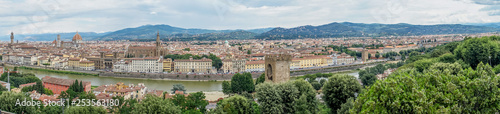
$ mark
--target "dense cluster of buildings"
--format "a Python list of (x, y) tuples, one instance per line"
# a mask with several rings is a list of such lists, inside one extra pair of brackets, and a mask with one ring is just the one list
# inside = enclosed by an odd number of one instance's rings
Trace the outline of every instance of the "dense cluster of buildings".
[[(278, 40), (267, 41), (263, 40), (243, 40), (221, 41), (195, 41), (185, 42), (173, 41), (163, 42), (158, 32), (156, 36), (156, 41), (152, 42), (110, 41), (83, 41), (84, 38), (78, 32), (71, 38), (64, 38), (72, 41), (63, 41), (59, 35), (53, 42), (27, 42), (15, 43), (13, 32), (11, 35), (11, 42), (0, 44), (0, 51), (2, 55), (2, 61), (11, 64), (15, 64), (27, 66), (35, 66), (55, 69), (92, 70), (122, 72), (132, 72), (155, 73), (165, 72), (188, 73), (224, 73), (245, 72), (264, 71), (264, 55), (269, 54), (273, 54), (286, 53), (292, 55), (292, 62), (289, 69), (298, 69), (303, 68), (342, 65), (365, 62), (369, 59), (379, 59), (372, 56), (369, 58), (365, 56), (369, 54), (374, 55), (377, 53), (398, 52), (402, 50), (415, 49), (423, 47), (431, 47), (454, 41), (462, 40), (466, 35), (439, 35), (417, 36), (407, 36), (372, 38), (334, 38), (312, 39)], [(208, 58), (198, 59), (184, 59), (164, 58), (168, 54), (176, 54), (183, 55), (187, 54), (196, 55), (207, 55), (212, 54), (218, 56), (222, 61), (222, 66), (218, 69), (213, 66), (220, 64)], [(350, 50), (363, 53), (361, 58), (334, 50), (330, 45), (346, 47)], [(375, 48), (367, 48), (359, 47), (359, 45), (364, 45), (369, 46), (379, 44), (384, 46)], [(491, 34), (476, 34), (476, 36), (487, 35)]]

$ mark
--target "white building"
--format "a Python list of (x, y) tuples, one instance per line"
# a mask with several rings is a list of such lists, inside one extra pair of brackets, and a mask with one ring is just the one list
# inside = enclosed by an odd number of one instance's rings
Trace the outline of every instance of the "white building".
[(347, 53), (343, 53), (336, 57), (337, 59), (337, 64), (340, 65), (344, 65), (351, 64), (355, 62), (355, 58), (350, 56), (351, 55), (345, 54)]
[(154, 57), (138, 58), (134, 58), (127, 60), (121, 60), (115, 63), (114, 66), (113, 71), (116, 72), (137, 72), (154, 73), (158, 73), (163, 72), (163, 57), (159, 56), (161, 57)]

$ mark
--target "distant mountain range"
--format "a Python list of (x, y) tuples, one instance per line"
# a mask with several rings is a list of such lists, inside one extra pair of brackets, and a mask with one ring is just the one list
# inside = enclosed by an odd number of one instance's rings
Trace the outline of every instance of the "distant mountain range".
[(496, 32), (500, 31), (500, 29), (491, 27), (481, 26), (468, 25), (452, 24), (428, 25), (415, 25), (400, 23), (402, 24), (373, 24), (351, 23), (347, 22), (339, 23), (334, 22), (329, 24), (317, 26), (309, 26), (311, 25), (297, 27), (288, 29), (280, 28), (276, 28), (274, 29), (256, 36), (257, 39), (268, 39), (272, 40), (279, 39), (285, 39), (308, 38), (321, 38), (344, 37), (369, 37), (392, 36), (399, 36), (422, 35), (427, 35), (450, 34), (466, 34), (475, 33)]
[[(190, 29), (168, 26), (170, 25), (146, 25), (134, 28), (127, 28), (120, 30), (105, 33), (85, 32), (78, 32), (82, 36), (84, 40), (122, 40), (145, 41), (154, 41), (159, 30), (162, 41), (181, 41), (204, 40), (220, 40), (243, 39), (266, 39), (270, 40), (308, 38), (322, 38), (345, 37), (369, 37), (392, 36), (426, 35), (451, 34), (470, 34), (475, 33), (498, 32), (500, 31), (500, 23), (465, 24), (467, 25), (455, 24), (425, 25), (414, 25), (402, 23), (400, 24), (369, 24), (345, 22), (341, 23), (334, 22), (329, 24), (314, 26), (309, 25), (292, 28), (267, 28), (244, 30), (221, 30), (199, 29)], [(58, 34), (60, 34), (63, 40), (71, 40), (71, 39), (75, 33), (59, 33), (34, 34), (16, 34), (15, 36), (16, 40), (41, 41), (51, 41), (55, 39)], [(9, 40), (9, 36), (0, 36), (0, 40)]]

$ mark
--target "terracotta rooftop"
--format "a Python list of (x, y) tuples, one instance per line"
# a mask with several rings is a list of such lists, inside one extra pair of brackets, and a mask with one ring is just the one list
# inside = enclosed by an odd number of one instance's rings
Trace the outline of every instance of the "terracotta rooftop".
[[(69, 86), (75, 82), (75, 80), (69, 79), (64, 79), (52, 77), (48, 76), (46, 76), (42, 78), (42, 82), (44, 83), (48, 83), (60, 85)], [(85, 85), (89, 84), (90, 86), (91, 82), (85, 81), (81, 82)]]

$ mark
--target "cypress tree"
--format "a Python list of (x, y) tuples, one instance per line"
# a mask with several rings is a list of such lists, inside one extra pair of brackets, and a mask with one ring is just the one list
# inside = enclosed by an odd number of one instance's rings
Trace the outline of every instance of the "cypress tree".
[(80, 92), (83, 92), (84, 90), (84, 88), (81, 80), (79, 86), (80, 84)]

